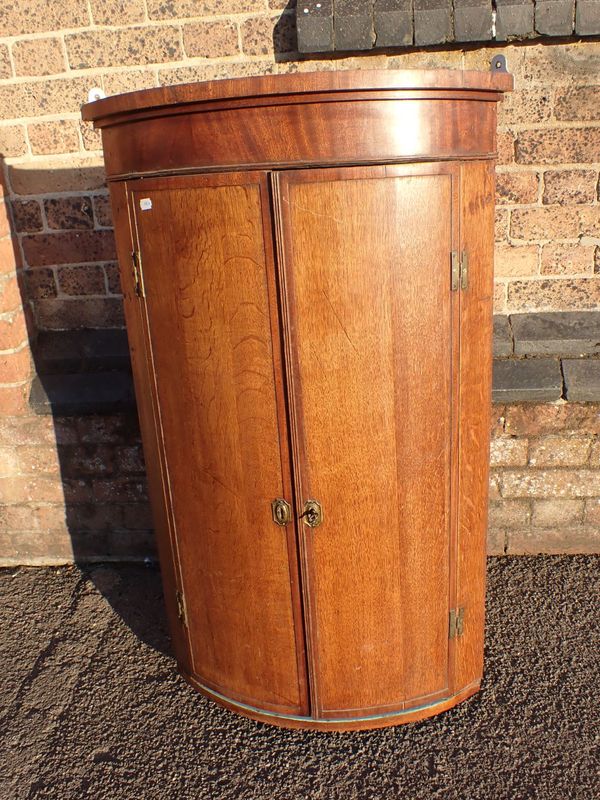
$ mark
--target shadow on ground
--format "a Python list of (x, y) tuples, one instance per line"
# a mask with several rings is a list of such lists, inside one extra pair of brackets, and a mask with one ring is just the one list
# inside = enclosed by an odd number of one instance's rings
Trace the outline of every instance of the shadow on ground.
[(459, 800), (591, 800), (599, 795), (598, 769), (599, 585), (598, 556), (493, 558), (489, 563), (486, 675), (481, 694), (434, 719), (385, 730), (341, 734), (282, 730), (241, 718), (202, 698), (177, 675), (172, 658), (164, 654), (168, 645), (157, 569), (116, 565), (81, 568), (3, 570), (0, 574), (0, 618), (3, 632), (1, 648), (0, 797), (10, 800), (59, 799), (227, 800), (237, 798), (280, 800), (385, 800), (394, 798)]

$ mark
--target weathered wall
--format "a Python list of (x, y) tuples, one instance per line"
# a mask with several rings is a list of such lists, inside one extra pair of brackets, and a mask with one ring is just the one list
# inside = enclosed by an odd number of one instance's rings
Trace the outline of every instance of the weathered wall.
[[(29, 347), (38, 329), (109, 328), (123, 325), (114, 247), (98, 134), (79, 121), (79, 109), (91, 87), (100, 86), (108, 94), (177, 82), (312, 69), (439, 67), (487, 69), (494, 50), (458, 50), (299, 61), (296, 52), (293, 9), (282, 0), (137, 0), (67, 0), (49, 4), (42, 0), (15, 0), (0, 7), (0, 152), (4, 157), (6, 203), (0, 204), (0, 560), (51, 560), (98, 555), (142, 556), (151, 547), (143, 474), (138, 460), (128, 458), (140, 450), (134, 427), (122, 414), (105, 425), (83, 419), (55, 420), (32, 415), (27, 399), (34, 368)], [(503, 47), (517, 86), (500, 111), (498, 188), (496, 310), (505, 311), (600, 308), (600, 206), (597, 199), (600, 162), (600, 43), (579, 42)], [(557, 547), (558, 528), (539, 526), (535, 500), (515, 495), (515, 481), (550, 501), (562, 491), (550, 481), (532, 484), (541, 462), (527, 466), (523, 449), (517, 467), (524, 477), (502, 478), (502, 496), (494, 507), (494, 547), (527, 550), (525, 539), (541, 549)], [(600, 498), (596, 471), (590, 488), (585, 460), (563, 466), (579, 475), (560, 508), (578, 509), (555, 522), (572, 540), (598, 522), (592, 497)], [(590, 429), (583, 436), (586, 440), (599, 433)]]

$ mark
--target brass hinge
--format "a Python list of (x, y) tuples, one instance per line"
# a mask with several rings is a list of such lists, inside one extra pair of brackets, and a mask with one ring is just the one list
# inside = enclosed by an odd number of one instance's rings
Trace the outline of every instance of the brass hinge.
[(183, 625), (186, 625), (186, 613), (185, 609), (184, 596), (182, 592), (178, 590), (176, 594), (177, 614), (180, 621)]
[(468, 289), (468, 259), (467, 252), (463, 250), (460, 255), (455, 251), (451, 251), (451, 291), (458, 291), (460, 288), (464, 290)]
[(134, 286), (134, 291), (137, 297), (141, 298), (145, 298), (145, 291), (141, 266), (141, 261), (139, 252), (137, 250), (133, 250), (131, 254), (132, 262), (132, 267)]
[(464, 627), (464, 607), (453, 609), (451, 609), (449, 613), (449, 638), (451, 639), (462, 635)]

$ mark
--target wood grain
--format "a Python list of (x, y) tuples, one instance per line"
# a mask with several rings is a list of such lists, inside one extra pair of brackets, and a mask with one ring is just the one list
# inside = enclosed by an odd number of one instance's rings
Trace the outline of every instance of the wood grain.
[(375, 168), (283, 173), (278, 178), (284, 227), (283, 251), (293, 366), (292, 391), (300, 434), (298, 491), (301, 499), (315, 498), (323, 505), (325, 521), (318, 529), (303, 528), (302, 536), (310, 605), (309, 633), (314, 654), (313, 673), (319, 715), (358, 714), (390, 708), (449, 692), (447, 670), (449, 589), (452, 338), (450, 275), (453, 224), (452, 183), (459, 176), (456, 165), (429, 165), (418, 168)]
[[(291, 567), (285, 530), (272, 522), (271, 499), (287, 495), (289, 468), (281, 458), (280, 436), (285, 440), (278, 416), (270, 319), (266, 255), (262, 213), (266, 184), (264, 175), (251, 174), (179, 180), (176, 184), (133, 184), (131, 190), (141, 251), (150, 337), (173, 516), (177, 534), (195, 675), (209, 686), (239, 700), (282, 711), (307, 711), (296, 645)], [(153, 207), (141, 211), (141, 200)]]

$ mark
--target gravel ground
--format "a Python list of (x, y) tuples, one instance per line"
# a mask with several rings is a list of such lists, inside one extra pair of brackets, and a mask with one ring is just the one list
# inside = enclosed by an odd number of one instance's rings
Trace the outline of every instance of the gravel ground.
[(423, 722), (378, 731), (335, 733), (286, 731), (243, 719), (198, 696), (177, 674), (171, 657), (162, 606), (160, 580), (157, 569), (120, 565), (0, 571), (0, 698), (0, 800), (34, 798), (116, 800), (226, 800), (233, 797), (278, 800), (418, 800), (430, 798), (449, 800), (597, 800), (600, 796), (599, 764), (600, 718), (597, 698), (600, 673), (599, 609), (600, 559), (592, 556), (492, 558), (489, 563), (486, 675), (482, 692), (453, 710)]

